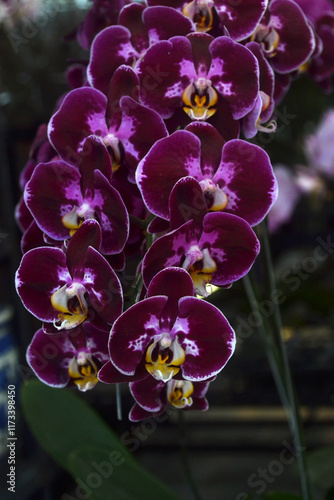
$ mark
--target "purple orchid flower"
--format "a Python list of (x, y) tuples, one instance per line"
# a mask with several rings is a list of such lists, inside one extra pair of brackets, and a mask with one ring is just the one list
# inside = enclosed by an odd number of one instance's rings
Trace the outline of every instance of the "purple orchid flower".
[(318, 37), (320, 47), (317, 53), (312, 56), (309, 72), (312, 79), (319, 84), (328, 95), (333, 91), (333, 84), (332, 79), (334, 71), (334, 58), (333, 54), (334, 50), (334, 12), (333, 10), (322, 16), (316, 23), (315, 30)]
[(203, 32), (209, 32), (215, 25), (215, 16), (217, 16), (220, 22), (227, 31), (233, 40), (238, 41), (245, 39), (252, 34), (259, 22), (267, 7), (268, 0), (244, 0), (241, 2), (232, 2), (228, 0), (195, 0), (191, 1), (179, 0), (148, 0), (148, 5), (166, 5), (181, 10), (183, 14), (191, 19), (196, 27), (196, 31)]
[(319, 84), (328, 94), (333, 90), (332, 76), (334, 71), (334, 9), (333, 3), (329, 0), (320, 0), (316, 2), (312, 2), (308, 0), (295, 0), (313, 25), (317, 40), (317, 46), (315, 51), (305, 69), (309, 71), (311, 78)]
[(72, 236), (86, 219), (95, 219), (99, 222), (102, 232), (102, 242), (100, 251), (105, 254), (115, 254), (122, 251), (127, 240), (129, 224), (128, 213), (119, 193), (110, 183), (112, 169), (110, 156), (102, 142), (96, 138), (88, 138), (84, 143), (79, 169), (62, 161), (57, 161), (39, 164), (35, 169), (33, 174), (25, 189), (24, 199), (36, 222), (42, 231), (55, 240), (65, 240)]
[(89, 49), (96, 35), (105, 28), (114, 24), (117, 24), (119, 13), (124, 6), (129, 3), (129, 0), (94, 0), (94, 4), (88, 13), (84, 21), (76, 30), (74, 34), (77, 38), (78, 43), (85, 49)]
[(34, 169), (38, 163), (51, 161), (53, 159), (58, 155), (50, 143), (48, 139), (47, 132), (47, 124), (43, 124), (39, 126), (36, 135), (30, 149), (29, 155), (29, 159), (22, 171), (20, 175), (20, 186), (23, 191), (25, 186), (29, 180), (32, 174)]
[(207, 202), (208, 209), (212, 211), (225, 211), (242, 217), (251, 225), (258, 224), (267, 214), (277, 195), (277, 186), (268, 155), (261, 148), (238, 139), (232, 140), (224, 144), (224, 140), (213, 127), (205, 123), (195, 123), (188, 126), (187, 130), (177, 131), (170, 136), (157, 142), (139, 164), (136, 173), (137, 184), (142, 194), (144, 201), (151, 213), (169, 221), (169, 196), (176, 182), (183, 177), (192, 176), (199, 182)]
[(273, 96), (276, 107), (280, 104), (286, 95), (290, 87), (292, 81), (292, 77), (291, 74), (282, 74), (275, 72), (275, 77), (274, 96)]
[(139, 81), (131, 68), (122, 65), (115, 73), (111, 82), (108, 98), (98, 90), (86, 87), (74, 90), (68, 93), (59, 110), (54, 114), (49, 123), (48, 131), (50, 140), (62, 159), (66, 162), (76, 166), (80, 163), (83, 148), (86, 138), (93, 135), (100, 137), (111, 155), (114, 172), (124, 163), (130, 168), (132, 175), (139, 161), (157, 140), (168, 135), (162, 119), (153, 111), (140, 104), (128, 94), (136, 95), (136, 89)]
[(270, 62), (274, 70), (279, 73), (289, 73), (298, 69), (309, 59), (315, 48), (315, 39), (313, 31), (302, 10), (293, 0), (272, 0), (269, 4), (267, 11), (251, 37), (251, 41), (255, 41), (259, 43), (264, 54)]
[[(237, 137), (239, 133), (239, 125), (236, 121), (248, 114), (253, 108), (257, 100), (259, 87), (258, 76), (258, 63), (253, 54), (245, 47), (226, 36), (219, 37), (215, 39), (204, 33), (194, 33), (184, 37), (176, 36), (167, 41), (160, 41), (151, 46), (137, 65), (136, 70), (139, 76), (141, 84), (140, 94), (143, 103), (158, 113), (165, 119), (173, 117), (170, 122), (170, 130), (184, 125), (190, 121), (204, 121), (208, 120), (220, 131), (226, 140)], [(159, 78), (159, 82), (148, 86), (147, 82), (151, 77), (153, 67)]]
[(301, 8), (307, 17), (314, 23), (325, 14), (333, 11), (333, 4), (331, 0), (318, 0), (315, 2), (312, 0), (294, 0)]
[[(136, 3), (132, 3), (122, 9), (119, 19), (119, 25), (106, 28), (96, 37), (92, 45), (90, 61), (87, 71), (88, 80), (91, 86), (106, 94), (108, 93), (110, 81), (117, 68), (123, 64), (131, 66), (144, 55), (148, 47), (159, 40), (165, 40), (178, 35), (184, 36), (194, 30), (192, 23), (179, 12), (169, 7), (160, 6), (147, 8), (143, 5)], [(151, 67), (151, 74), (145, 83), (148, 88), (154, 84), (154, 71)], [(158, 85), (160, 81), (156, 81), (154, 85)]]
[(188, 271), (193, 281), (196, 293), (202, 296), (207, 296), (206, 285), (210, 283), (219, 286), (226, 286), (239, 279), (247, 273), (255, 261), (260, 249), (257, 237), (246, 221), (234, 215), (223, 213), (209, 213), (203, 217), (202, 225), (194, 218), (156, 240), (145, 255), (142, 265), (143, 278), (146, 288), (155, 275), (163, 268), (174, 266), (182, 268)]
[(17, 291), (24, 305), (31, 313), (44, 322), (43, 329), (46, 333), (56, 333), (61, 330), (71, 330), (88, 319), (97, 326), (103, 329), (106, 323), (111, 325), (121, 313), (123, 304), (121, 288), (118, 278), (104, 257), (95, 248), (100, 248), (101, 234), (98, 223), (93, 220), (87, 220), (73, 236), (69, 242), (66, 254), (60, 248), (43, 247), (32, 249), (24, 255), (16, 274), (16, 285)]
[(271, 120), (275, 107), (274, 93), (275, 87), (275, 75), (270, 65), (264, 55), (259, 45), (255, 42), (251, 42), (245, 45), (254, 55), (257, 58), (259, 66), (259, 80), (260, 88), (257, 101), (252, 111), (245, 116), (241, 121), (241, 128), (246, 138), (252, 138), (256, 135), (258, 131), (269, 133), (275, 132), (277, 126), (275, 121)]
[[(152, 281), (145, 299), (130, 307), (115, 322), (110, 333), (109, 344), (110, 361), (101, 369), (98, 375), (100, 380), (106, 383), (112, 383), (127, 380), (131, 382), (151, 376), (159, 381), (167, 382), (173, 379), (200, 382), (208, 380), (221, 371), (233, 353), (235, 345), (235, 334), (223, 314), (214, 306), (200, 299), (193, 297), (194, 292), (191, 278), (183, 269), (169, 268), (161, 271)], [(206, 333), (210, 324), (210, 336)]]
[(30, 250), (36, 248), (44, 246), (50, 246), (59, 248), (64, 249), (64, 241), (57, 241), (50, 238), (42, 231), (34, 220), (33, 220), (27, 228), (22, 236), (21, 243), (21, 250), (23, 255)]
[(109, 331), (102, 331), (94, 327), (91, 323), (86, 322), (72, 331), (58, 333), (54, 335), (47, 335), (41, 328), (36, 332), (27, 350), (27, 362), (39, 379), (47, 385), (58, 388), (76, 386), (79, 390), (84, 392), (93, 388), (98, 382), (97, 374), (99, 369), (108, 361), (108, 341)]
[(206, 411), (208, 408), (208, 402), (205, 397), (205, 395), (209, 387), (209, 382), (191, 382), (187, 380), (180, 380), (170, 379), (167, 383), (157, 380), (152, 377), (147, 377), (146, 379), (130, 383), (130, 389), (132, 394), (136, 401), (136, 403), (132, 408), (129, 415), (129, 419), (134, 422), (142, 420), (146, 418), (152, 417), (152, 413), (155, 415), (159, 415), (165, 412), (169, 405), (175, 408), (185, 410), (195, 410)]
[(68, 86), (71, 90), (89, 85), (87, 79), (87, 69), (88, 61), (79, 61), (81, 62), (76, 62), (72, 64), (67, 68), (66, 73), (66, 79)]

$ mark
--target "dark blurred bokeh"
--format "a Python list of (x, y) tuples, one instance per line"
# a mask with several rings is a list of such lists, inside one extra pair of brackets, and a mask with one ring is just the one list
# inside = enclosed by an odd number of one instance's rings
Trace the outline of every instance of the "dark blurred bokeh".
[[(1, 209), (0, 232), (0, 307), (7, 312), (4, 336), (11, 334), (8, 350), (12, 350), (12, 362), (18, 364), (15, 374), (17, 386), (32, 375), (25, 362), (25, 350), (39, 324), (22, 307), (14, 289), (14, 274), (20, 260), (20, 232), (14, 220), (14, 209), (21, 195), (18, 179), (28, 157), (29, 149), (38, 125), (48, 122), (58, 99), (68, 88), (64, 74), (69, 61), (87, 59), (88, 55), (73, 41), (64, 42), (64, 37), (74, 29), (86, 15), (87, 2), (63, 1), (33, 3), (44, 12), (31, 17), (0, 18), (1, 63), (0, 72), (0, 203)], [(250, 311), (242, 283), (236, 283), (231, 289), (219, 291), (211, 300), (220, 307), (239, 334), (239, 343), (235, 355), (221, 375), (212, 383), (208, 396), (212, 408), (205, 414), (187, 413), (189, 450), (192, 465), (204, 498), (209, 500), (238, 499), (238, 494), (250, 489), (248, 478), (261, 466), (265, 467), (279, 455), (285, 441), (291, 442), (291, 437), (261, 342), (254, 328), (247, 327)], [(334, 182), (328, 181), (327, 196), (301, 199), (292, 219), (274, 234), (271, 241), (277, 276), (277, 287), (281, 292), (284, 333), (298, 394), (302, 404), (308, 448), (312, 449), (323, 444), (334, 444), (333, 424), (334, 414), (334, 276), (333, 255), (329, 252), (327, 260), (311, 264), (315, 249), (334, 234)], [(266, 149), (274, 164), (281, 163), (290, 166), (307, 163), (302, 147), (305, 135), (313, 131), (325, 111), (334, 105), (334, 97), (325, 95), (306, 75), (294, 81), (288, 95), (278, 108), (278, 131), (273, 137), (262, 133), (253, 141)], [(74, 487), (72, 479), (56, 467), (37, 446), (22, 419), (18, 423), (21, 437), (17, 448), (19, 473), (16, 498), (33, 500), (61, 498)], [(184, 481), (178, 456), (177, 422), (171, 419), (141, 441), (135, 455), (150, 470), (169, 482), (182, 499), (191, 498)], [(94, 405), (119, 433), (137, 431), (127, 420), (126, 413), (132, 406), (127, 388), (122, 389), (125, 420), (118, 422), (116, 418), (114, 389), (97, 386), (95, 390), (82, 396)], [(293, 473), (293, 467), (288, 467), (271, 487), (298, 492), (298, 481)], [(2, 445), (1, 476), (6, 477), (6, 453)], [(261, 280), (261, 265), (256, 263), (254, 273)], [(5, 484), (0, 498), (11, 498)], [(6, 363), (0, 357), (0, 370)]]

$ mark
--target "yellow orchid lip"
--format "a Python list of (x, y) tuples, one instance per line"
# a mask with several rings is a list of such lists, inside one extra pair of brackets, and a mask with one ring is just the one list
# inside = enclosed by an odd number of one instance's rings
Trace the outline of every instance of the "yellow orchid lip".
[(204, 297), (208, 297), (209, 293), (207, 289), (207, 285), (211, 282), (212, 278), (212, 274), (217, 270), (217, 264), (211, 256), (208, 248), (200, 249), (197, 245), (193, 245), (189, 250), (192, 256), (196, 255), (196, 261), (192, 260), (193, 264), (189, 265), (191, 261), (189, 257), (185, 259), (182, 267), (188, 271), (192, 279), (194, 286), (194, 290), (196, 294)]
[(262, 49), (266, 56), (272, 58), (277, 54), (277, 48), (280, 41), (280, 36), (276, 29), (270, 26), (266, 26), (261, 24), (260, 23), (254, 32), (251, 37), (251, 41), (256, 41), (260, 44)]
[(62, 217), (62, 223), (65, 228), (69, 229), (69, 233), (71, 238), (78, 228), (79, 229), (85, 220), (94, 218), (94, 211), (86, 201), (80, 207), (74, 206), (71, 211), (66, 214)]
[(180, 380), (174, 380), (168, 382), (167, 387), (167, 398), (170, 404), (177, 408), (181, 409), (192, 405), (193, 401), (191, 397), (194, 391), (194, 386), (190, 381)]
[(64, 227), (70, 230), (69, 233), (72, 238), (73, 235), (77, 229), (79, 229), (82, 224), (84, 219), (79, 217), (77, 212), (79, 208), (79, 207), (75, 206), (73, 209), (62, 217), (62, 223)]
[(75, 327), (82, 323), (86, 318), (88, 314), (88, 305), (85, 297), (86, 289), (79, 283), (73, 283), (69, 286), (65, 285), (52, 294), (51, 299), (51, 303), (54, 309), (58, 312), (58, 320), (54, 320), (54, 326), (59, 330), (63, 329), (67, 330)]
[(209, 179), (205, 179), (207, 180), (200, 181), (200, 183), (204, 197), (207, 203), (208, 209), (210, 211), (221, 211), (225, 209), (228, 203), (228, 197), (224, 191), (217, 185), (216, 185)]
[(80, 391), (84, 392), (93, 388), (97, 384), (98, 380), (97, 375), (98, 369), (95, 363), (92, 358), (91, 354), (84, 352), (79, 352), (77, 357), (74, 357), (69, 364), (68, 371), (71, 378)]
[(210, 80), (203, 78), (198, 78), (197, 82), (192, 82), (187, 86), (182, 95), (182, 100), (185, 106), (182, 108), (192, 120), (204, 121), (214, 115), (216, 111), (215, 105), (217, 104), (218, 99), (218, 95), (215, 89), (213, 88)]
[(193, 21), (196, 27), (196, 32), (208, 32), (212, 28), (213, 24), (213, 13), (212, 8), (214, 4), (212, 0), (194, 0), (183, 6), (182, 13)]
[(156, 340), (150, 344), (146, 352), (145, 361), (146, 361), (145, 366), (147, 371), (157, 380), (161, 380), (165, 382), (169, 381), (175, 375), (180, 371), (180, 366), (185, 362), (185, 352), (178, 342), (178, 338), (172, 339), (169, 333), (164, 333)]
[(104, 139), (103, 141), (110, 155), (112, 164), (112, 172), (114, 173), (120, 168), (121, 164), (122, 153), (121, 152), (121, 144), (118, 138), (114, 136), (114, 134), (109, 133)]

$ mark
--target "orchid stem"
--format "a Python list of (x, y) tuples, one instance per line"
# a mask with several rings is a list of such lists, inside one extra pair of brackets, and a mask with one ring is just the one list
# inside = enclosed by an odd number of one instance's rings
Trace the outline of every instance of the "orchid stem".
[(281, 400), (286, 409), (290, 406), (283, 379), (283, 367), (281, 363), (279, 354), (276, 347), (268, 333), (270, 330), (268, 323), (261, 313), (258, 301), (255, 293), (253, 284), (248, 274), (243, 279), (244, 285), (248, 300), (251, 306), (253, 312), (256, 312), (262, 316), (262, 323), (257, 327), (264, 343), (269, 364), (272, 371)]
[(183, 412), (179, 410), (179, 436), (181, 455), (183, 466), (188, 482), (188, 484), (191, 490), (195, 500), (202, 500), (201, 496), (196, 485), (191, 469), (188, 456), (187, 444), (186, 435), (186, 424)]
[(130, 222), (132, 222), (142, 229), (146, 230), (147, 226), (148, 225), (146, 221), (137, 217), (132, 214), (129, 214)]
[[(274, 300), (274, 314), (275, 332), (273, 336), (278, 348), (281, 362), (283, 366), (283, 383), (286, 390), (287, 399), (289, 400), (288, 414), (291, 429), (294, 437), (297, 457), (300, 475), (301, 487), (304, 500), (312, 500), (314, 497), (312, 487), (307, 468), (304, 451), (306, 449), (300, 413), (300, 409), (293, 384), (289, 362), (282, 332), (282, 322), (280, 310), (278, 303)], [(268, 278), (270, 291), (276, 290), (276, 283), (273, 264), (271, 254), (268, 230), (266, 219), (262, 224), (262, 235), (264, 262)]]
[(117, 414), (117, 418), (120, 422), (122, 419), (122, 409), (121, 394), (121, 390), (120, 385), (118, 382), (116, 385), (116, 400)]

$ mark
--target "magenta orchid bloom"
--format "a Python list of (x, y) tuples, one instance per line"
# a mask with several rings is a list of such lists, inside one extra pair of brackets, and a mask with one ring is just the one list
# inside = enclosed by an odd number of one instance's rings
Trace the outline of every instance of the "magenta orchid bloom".
[(196, 220), (190, 220), (178, 228), (162, 236), (155, 241), (145, 255), (142, 266), (144, 283), (147, 287), (157, 272), (166, 267), (174, 266), (182, 268), (188, 271), (193, 281), (196, 293), (203, 296), (207, 296), (206, 285), (210, 283), (219, 286), (224, 286), (228, 285), (244, 276), (251, 268), (260, 249), (256, 235), (246, 221), (234, 215), (222, 213), (208, 213), (204, 218), (201, 226)]
[(76, 166), (80, 163), (85, 140), (90, 136), (96, 136), (100, 138), (109, 152), (112, 160), (113, 171), (117, 170), (124, 163), (133, 173), (138, 163), (156, 141), (167, 135), (166, 128), (161, 118), (153, 111), (140, 104), (127, 94), (135, 95), (138, 79), (130, 67), (122, 66), (115, 73), (112, 80), (108, 97), (96, 89), (85, 87), (69, 92), (59, 109), (50, 120), (48, 129), (50, 141), (58, 152), (60, 157), (66, 162)]
[[(194, 291), (191, 278), (183, 269), (169, 268), (163, 270), (155, 276), (148, 290), (146, 298), (132, 306), (116, 320), (112, 328), (109, 341), (109, 350), (111, 362), (105, 365), (99, 372), (99, 379), (107, 383), (114, 383), (126, 378), (129, 382), (143, 379), (150, 376), (159, 381), (167, 382), (175, 378), (196, 382), (206, 381), (221, 371), (233, 353), (235, 344), (234, 332), (221, 312), (214, 306), (193, 296)], [(206, 335), (208, 323), (210, 327), (210, 335)]]
[(251, 35), (261, 19), (267, 7), (268, 0), (244, 0), (241, 2), (233, 2), (226, 0), (194, 0), (189, 2), (186, 0), (148, 0), (148, 5), (164, 5), (176, 8), (181, 11), (184, 15), (192, 20), (196, 27), (196, 31), (203, 32), (210, 32), (211, 29), (216, 27), (215, 17), (217, 17), (223, 28), (225, 28), (233, 40), (238, 41), (242, 40)]
[(39, 228), (51, 238), (62, 241), (72, 236), (79, 228), (85, 220), (96, 219), (101, 226), (102, 236), (101, 252), (105, 254), (115, 254), (122, 251), (127, 240), (129, 227), (128, 213), (120, 195), (114, 187), (109, 182), (112, 170), (110, 157), (102, 142), (95, 138), (85, 140), (83, 152), (87, 150), (91, 154), (82, 154), (79, 169), (60, 160), (38, 165), (25, 189), (24, 199)]
[(50, 386), (59, 388), (69, 386), (75, 386), (80, 390), (84, 392), (93, 388), (98, 381), (97, 375), (98, 371), (108, 360), (108, 331), (102, 331), (94, 327), (91, 323), (86, 322), (72, 331), (66, 332), (61, 332), (54, 335), (48, 335), (41, 329), (36, 332), (27, 350), (27, 361), (29, 365), (40, 380)]
[(97, 326), (103, 328), (106, 322), (110, 326), (121, 313), (123, 304), (121, 286), (116, 275), (106, 260), (95, 248), (99, 248), (101, 240), (99, 225), (94, 221), (89, 220), (85, 222), (70, 240), (66, 253), (59, 248), (43, 247), (30, 250), (23, 257), (16, 275), (16, 283), (17, 291), (23, 303), (28, 310), (39, 319), (44, 322), (43, 328), (45, 332), (54, 333), (61, 330), (71, 330), (88, 319)]
[(209, 387), (209, 382), (191, 382), (188, 380), (182, 380), (170, 379), (167, 383), (157, 380), (152, 377), (148, 377), (139, 381), (130, 383), (130, 390), (136, 402), (132, 408), (129, 415), (129, 419), (135, 422), (157, 415), (164, 413), (169, 405), (175, 408), (185, 410), (195, 410), (206, 411), (208, 408), (208, 402), (205, 395)]
[(251, 225), (258, 224), (266, 215), (277, 196), (277, 187), (269, 158), (262, 148), (248, 143), (242, 140), (231, 140), (226, 143), (215, 129), (208, 124), (198, 123), (190, 125), (185, 131), (178, 131), (168, 137), (157, 142), (139, 164), (136, 174), (136, 179), (144, 201), (150, 211), (154, 214), (169, 221), (169, 196), (176, 182), (183, 177), (190, 176), (194, 177), (200, 184), (210, 211), (223, 211), (242, 217)]
[(241, 128), (246, 138), (251, 138), (255, 136), (258, 131), (270, 133), (275, 132), (276, 128), (276, 123), (271, 120), (275, 107), (274, 93), (275, 91), (275, 73), (263, 53), (259, 45), (255, 42), (250, 42), (245, 45), (254, 55), (257, 59), (259, 66), (259, 90), (258, 97), (253, 109), (241, 121)]
[[(226, 140), (239, 136), (239, 125), (237, 121), (248, 114), (254, 107), (258, 94), (259, 89), (257, 60), (249, 50), (226, 36), (219, 37), (215, 39), (204, 33), (193, 33), (186, 37), (176, 36), (167, 41), (161, 41), (156, 43), (148, 49), (143, 57), (137, 64), (136, 71), (139, 76), (141, 85), (140, 95), (143, 103), (161, 115), (165, 119), (173, 117), (169, 127), (174, 129), (192, 121), (204, 121), (208, 120), (218, 128)], [(145, 83), (151, 74), (152, 68), (159, 68), (159, 81), (148, 87)]]
[[(111, 78), (118, 67), (124, 64), (131, 66), (144, 55), (148, 47), (157, 41), (165, 40), (178, 35), (185, 35), (194, 30), (192, 22), (173, 8), (161, 6), (146, 8), (142, 4), (132, 3), (122, 9), (119, 18), (119, 25), (106, 28), (97, 36), (92, 44), (90, 62), (87, 69), (88, 80), (91, 86), (107, 94)], [(147, 79), (146, 86), (150, 86), (154, 77), (154, 69), (151, 68), (151, 77)]]
[(328, 94), (333, 90), (332, 76), (334, 71), (334, 9), (333, 3), (329, 0), (321, 0), (314, 2), (307, 0), (295, 0), (312, 24), (316, 35), (317, 45), (316, 49), (311, 59), (307, 64), (307, 68), (312, 79), (321, 85)]
[(299, 69), (302, 65), (308, 61), (315, 48), (315, 38), (314, 33), (308, 21), (301, 8), (293, 0), (272, 0), (269, 4), (268, 8), (260, 23), (255, 30), (251, 37), (251, 41), (256, 41), (260, 46), (264, 54), (268, 59), (274, 70), (278, 73), (289, 73)]

